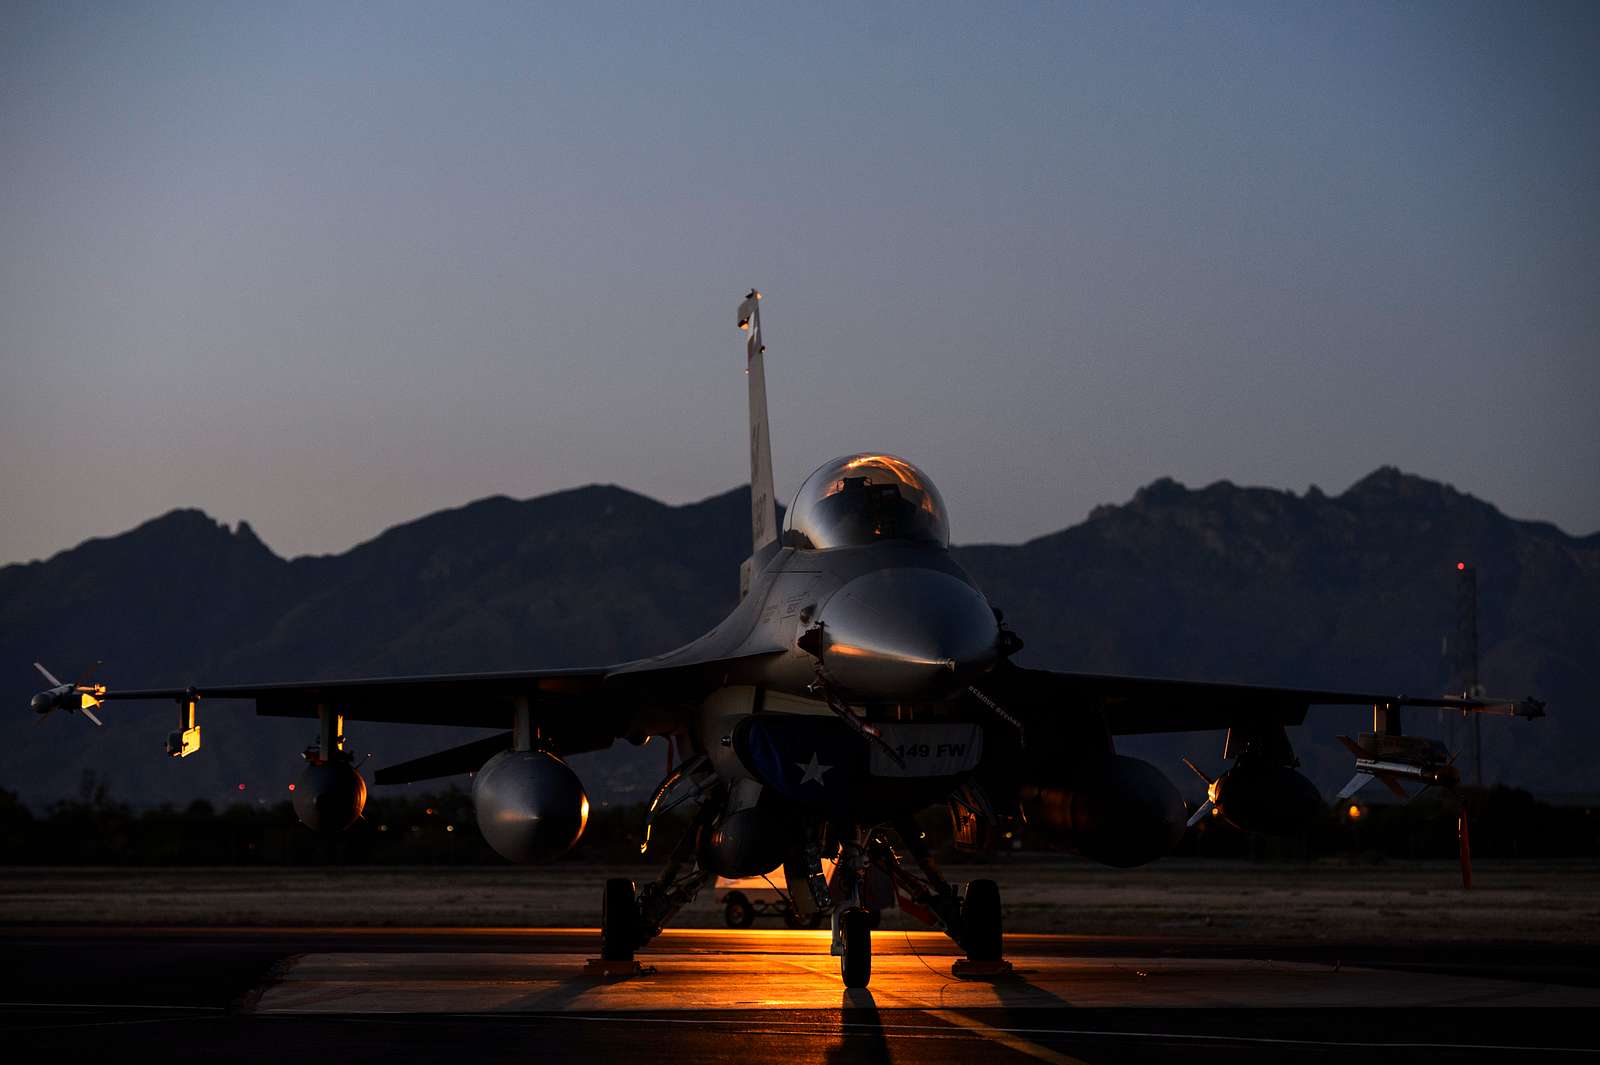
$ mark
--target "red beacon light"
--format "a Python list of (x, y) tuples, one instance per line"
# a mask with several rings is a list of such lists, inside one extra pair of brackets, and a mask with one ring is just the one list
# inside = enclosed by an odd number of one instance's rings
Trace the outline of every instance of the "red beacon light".
[(1464, 571), (1466, 568), (1466, 563), (1463, 561), (1457, 561), (1456, 567), (1458, 571)]

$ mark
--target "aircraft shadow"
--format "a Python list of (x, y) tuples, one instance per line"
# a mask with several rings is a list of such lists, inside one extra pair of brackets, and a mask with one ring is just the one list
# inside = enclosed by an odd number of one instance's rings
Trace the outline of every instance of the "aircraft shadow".
[(838, 1043), (825, 1049), (823, 1060), (829, 1063), (877, 1063), (891, 1061), (887, 1039), (882, 1027), (882, 1020), (876, 1001), (868, 989), (844, 989), (841, 1001), (841, 1035)]

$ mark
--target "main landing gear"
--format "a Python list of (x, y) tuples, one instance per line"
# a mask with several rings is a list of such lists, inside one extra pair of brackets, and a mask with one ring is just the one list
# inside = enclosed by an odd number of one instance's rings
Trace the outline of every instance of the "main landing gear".
[[(701, 830), (710, 824), (718, 808), (714, 802), (702, 805), (685, 834), (674, 847), (667, 865), (659, 877), (636, 892), (634, 882), (626, 878), (607, 878), (603, 891), (601, 921), (601, 959), (590, 963), (590, 970), (605, 975), (625, 975), (639, 971), (635, 958), (636, 950), (651, 940), (682, 907), (692, 902), (704, 885), (715, 879), (714, 874), (701, 869), (696, 857), (683, 855), (686, 843), (697, 838)], [(656, 793), (658, 803), (666, 785)], [(669, 782), (685, 773), (680, 769)]]
[(999, 890), (995, 880), (979, 879), (969, 883), (961, 904), (962, 928), (959, 941), (966, 952), (967, 959), (972, 962), (993, 963), (1000, 961), (1002, 952), (1002, 923)]
[(601, 959), (608, 962), (630, 962), (634, 960), (634, 952), (638, 944), (638, 912), (635, 900), (635, 887), (633, 881), (623, 878), (610, 878), (605, 881), (602, 903), (601, 932)]
[[(915, 823), (902, 821), (894, 826), (899, 846), (893, 847), (882, 841), (874, 851), (874, 858), (891, 877), (903, 911), (929, 925), (940, 928), (961, 946), (965, 956), (952, 964), (952, 975), (966, 978), (1000, 977), (1012, 972), (1011, 964), (1003, 959), (1003, 924), (998, 884), (989, 878), (970, 881), (962, 895), (942, 876)], [(909, 858), (914, 872), (900, 857)]]

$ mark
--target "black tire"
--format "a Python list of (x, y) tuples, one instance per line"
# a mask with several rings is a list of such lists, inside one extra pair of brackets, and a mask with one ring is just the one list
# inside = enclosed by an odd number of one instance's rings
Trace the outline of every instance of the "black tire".
[(871, 969), (871, 929), (867, 911), (860, 909), (849, 909), (840, 914), (840, 930), (843, 948), (840, 961), (842, 980), (846, 988), (866, 988), (870, 979)]
[(632, 961), (638, 942), (638, 912), (633, 881), (625, 878), (610, 878), (605, 881), (601, 918), (602, 958), (609, 961)]
[(793, 906), (786, 906), (783, 911), (782, 918), (786, 927), (797, 930), (810, 927), (815, 928), (820, 914), (814, 914), (810, 920), (800, 915)]
[(962, 902), (962, 918), (963, 934), (961, 944), (969, 959), (975, 961), (999, 961), (1002, 956), (1002, 920), (999, 890), (995, 880), (981, 879), (970, 882)]
[(731, 928), (742, 929), (751, 927), (755, 921), (755, 910), (751, 903), (743, 893), (735, 891), (730, 893), (725, 899), (724, 914), (726, 924)]

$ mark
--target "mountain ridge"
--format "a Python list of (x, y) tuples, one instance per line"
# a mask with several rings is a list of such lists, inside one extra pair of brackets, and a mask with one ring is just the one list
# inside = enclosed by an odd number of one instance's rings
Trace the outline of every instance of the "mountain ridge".
[[(1598, 740), (1583, 667), (1600, 655), (1600, 534), (1573, 538), (1549, 523), (1518, 520), (1448, 485), (1382, 466), (1337, 496), (1217, 482), (1195, 489), (1164, 477), (1066, 527), (1018, 544), (969, 544), (953, 550), (1026, 641), (1023, 664), (1088, 671), (1417, 692), (1447, 682), (1438, 642), (1454, 628), (1454, 560), (1470, 559), (1479, 567), (1484, 677), (1499, 694), (1549, 698), (1555, 722), (1485, 732), (1508, 741), (1490, 760), (1498, 777), (1545, 790), (1588, 790), (1583, 750)], [(673, 506), (616, 485), (591, 484), (523, 500), (497, 494), (400, 523), (342, 553), (282, 558), (241, 521), (231, 528), (194, 508), (177, 508), (113, 537), (95, 537), (43, 560), (0, 567), (0, 670), (18, 705), (40, 685), (29, 664), (38, 658), (63, 678), (96, 657), (115, 656), (103, 678), (117, 686), (497, 669), (624, 660), (669, 649), (715, 624), (737, 598), (737, 567), (748, 552), (748, 488)], [(0, 716), (0, 784), (38, 803), (69, 793), (89, 770), (130, 801), (175, 801), (293, 775), (293, 756), (307, 739), (303, 722), (226, 721), (238, 712), (210, 710), (203, 754), (171, 765), (154, 752), (170, 725), (166, 711), (117, 707), (103, 732), (59, 714), (37, 728), (29, 715)], [(450, 745), (471, 732), (353, 725), (357, 744), (390, 761)], [(1361, 727), (1358, 716), (1318, 710), (1316, 738), (1297, 743), (1311, 773), (1323, 784), (1348, 769), (1331, 736)], [(656, 755), (623, 751), (595, 756), (580, 771), (632, 788), (658, 768)], [(1176, 745), (1214, 740), (1129, 741), (1171, 770)]]

